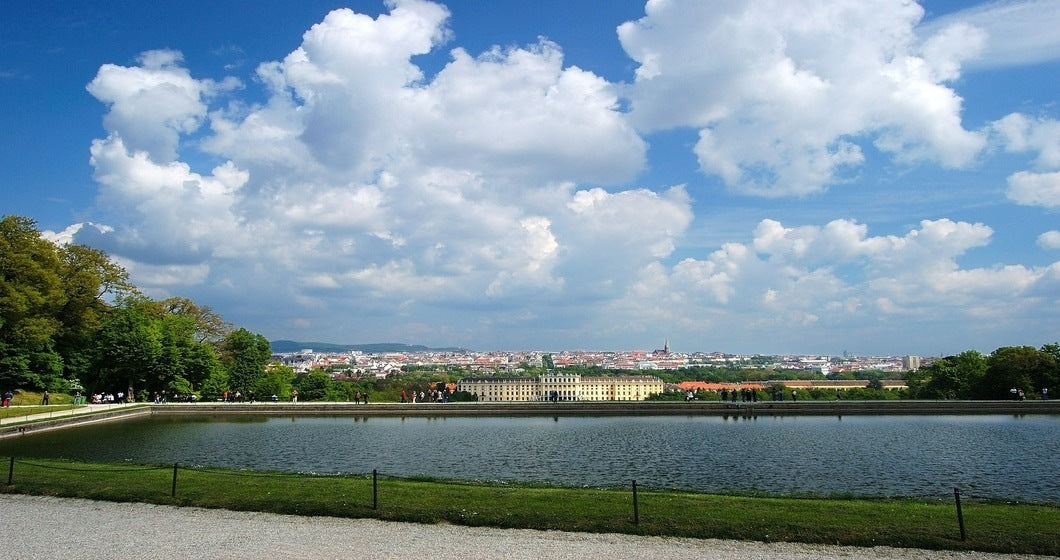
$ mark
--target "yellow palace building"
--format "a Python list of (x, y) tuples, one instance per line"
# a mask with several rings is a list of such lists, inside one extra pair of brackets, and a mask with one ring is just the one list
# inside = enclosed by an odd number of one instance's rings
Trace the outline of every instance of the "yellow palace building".
[(569, 375), (549, 374), (537, 377), (486, 377), (466, 378), (458, 381), (458, 390), (473, 394), (482, 402), (570, 401), (634, 401), (645, 400), (649, 395), (663, 392), (664, 385), (662, 380), (654, 376), (630, 376), (584, 377), (580, 375)]

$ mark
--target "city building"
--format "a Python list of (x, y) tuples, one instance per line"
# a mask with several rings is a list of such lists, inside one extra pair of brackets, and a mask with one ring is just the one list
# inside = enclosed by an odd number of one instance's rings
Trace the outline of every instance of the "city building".
[(635, 401), (644, 400), (650, 395), (663, 392), (664, 388), (662, 380), (654, 376), (621, 376), (593, 377), (550, 373), (539, 377), (477, 377), (461, 379), (458, 383), (458, 390), (474, 394), (481, 402), (564, 401)]

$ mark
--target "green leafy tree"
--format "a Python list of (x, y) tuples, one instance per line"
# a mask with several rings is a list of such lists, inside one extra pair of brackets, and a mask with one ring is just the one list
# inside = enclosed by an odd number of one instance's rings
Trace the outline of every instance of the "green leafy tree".
[(253, 390), (265, 376), (265, 368), (271, 357), (271, 348), (268, 340), (259, 334), (255, 334), (243, 328), (231, 332), (226, 336), (221, 344), (222, 349), (221, 360), (227, 370), (229, 381), (229, 389), (241, 392), (245, 396), (251, 394)]
[(61, 328), (61, 323), (57, 318), (64, 302), (65, 295), (59, 274), (60, 262), (55, 244), (41, 238), (33, 220), (17, 216), (5, 216), (0, 222), (0, 386), (44, 389), (61, 379), (62, 361), (54, 346), (54, 338)]
[(61, 264), (58, 272), (66, 296), (58, 316), (61, 325), (55, 340), (56, 349), (63, 358), (64, 376), (71, 379), (84, 377), (92, 365), (91, 358), (94, 339), (110, 306), (108, 299), (121, 298), (136, 293), (135, 287), (129, 282), (127, 272), (121, 267), (113, 263), (104, 252), (82, 245), (67, 245), (58, 249)]
[(224, 367), (216, 367), (204, 381), (201, 386), (199, 392), (201, 399), (211, 401), (215, 401), (220, 399), (225, 391), (229, 389), (229, 379), (227, 371)]
[[(191, 335), (194, 330), (194, 323), (189, 318), (173, 315), (166, 315), (159, 318), (154, 319), (159, 334), (160, 354), (155, 373), (164, 386), (169, 386), (176, 378), (182, 378), (184, 385), (191, 386), (186, 376), (187, 359), (190, 354), (192, 345)], [(185, 394), (191, 391), (180, 391)]]
[(1057, 390), (1060, 383), (1060, 343), (1050, 343), (1042, 346), (1040, 351), (1052, 358), (1053, 366), (1050, 371), (1044, 372), (1042, 378), (1037, 386), (1038, 393), (1041, 394), (1042, 389), (1047, 389), (1051, 392)]
[(997, 348), (987, 359), (987, 372), (977, 387), (977, 398), (991, 399), (1008, 398), (1011, 394), (1011, 390), (1023, 391), (1026, 396), (1036, 394), (1047, 383), (1056, 367), (1055, 359), (1048, 353), (1029, 346)]
[(950, 356), (935, 361), (931, 365), (921, 369), (915, 375), (920, 378), (917, 383), (910, 383), (910, 388), (915, 398), (945, 399), (961, 399), (978, 398), (977, 390), (986, 371), (987, 364), (984, 356), (977, 351), (969, 350), (955, 356)]
[(457, 391), (452, 394), (450, 400), (453, 402), (474, 402), (478, 401), (477, 395), (471, 393), (466, 391)]
[(204, 343), (220, 343), (233, 329), (232, 325), (228, 323), (219, 315), (210, 308), (205, 306), (199, 306), (189, 299), (181, 297), (172, 297), (158, 303), (168, 315), (177, 315), (192, 320), (195, 326), (194, 337), (197, 342)]
[(332, 382), (329, 376), (324, 372), (320, 370), (313, 370), (302, 375), (298, 380), (298, 391), (300, 400), (313, 401), (324, 400), (328, 393), (329, 387)]
[(162, 374), (168, 369), (160, 366), (163, 355), (162, 334), (158, 323), (152, 315), (150, 301), (143, 298), (133, 298), (123, 302), (109, 313), (104, 321), (96, 338), (95, 355), (95, 367), (92, 374), (84, 380), (87, 388), (94, 391), (126, 392), (131, 395), (136, 395), (138, 391), (152, 393), (165, 390), (168, 380)]
[(186, 377), (196, 392), (201, 391), (202, 386), (206, 384), (208, 380), (224, 372), (224, 368), (221, 363), (217, 354), (211, 345), (204, 343), (196, 343), (187, 348), (183, 357), (185, 361), (183, 370)]
[(255, 389), (255, 393), (259, 399), (264, 400), (268, 399), (275, 395), (280, 399), (286, 400), (290, 394), (296, 375), (293, 369), (288, 366), (277, 364), (270, 364), (266, 369), (264, 375), (258, 383)]
[[(198, 326), (193, 318), (185, 315), (167, 314), (160, 319), (160, 328), (162, 336), (162, 362), (160, 375), (169, 384), (178, 379), (187, 384), (178, 392), (182, 394), (193, 394), (200, 385), (221, 365), (213, 346), (208, 342), (200, 341), (198, 337)], [(160, 309), (168, 313), (163, 305)]]

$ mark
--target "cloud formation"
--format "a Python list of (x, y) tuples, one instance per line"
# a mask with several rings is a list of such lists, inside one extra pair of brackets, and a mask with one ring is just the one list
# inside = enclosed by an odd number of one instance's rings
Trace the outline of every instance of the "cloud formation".
[(1040, 206), (1048, 208), (1060, 208), (1060, 121), (1044, 118), (1033, 119), (1021, 113), (1012, 113), (991, 124), (993, 132), (999, 137), (1004, 150), (1013, 153), (1036, 152), (1037, 156), (1034, 161), (1035, 170), (1012, 173), (1007, 179), (1008, 189), (1006, 193), (1009, 199), (1019, 204)]
[[(965, 168), (982, 156), (991, 138), (1006, 152), (1038, 154), (1033, 169), (1011, 174), (1008, 195), (1014, 202), (1053, 208), (1057, 205), (1057, 122), (1014, 113), (981, 130), (967, 130), (961, 122), (962, 101), (952, 85), (966, 61), (985, 46), (982, 30), (957, 21), (923, 37), (916, 32), (924, 12), (915, 3), (883, 1), (726, 2), (649, 1), (644, 18), (619, 26), (616, 39), (636, 64), (632, 83), (612, 83), (589, 70), (566, 64), (562, 46), (546, 39), (473, 53), (452, 46), (448, 63), (429, 78), (414, 60), (452, 42), (448, 8), (426, 0), (396, 0), (376, 19), (347, 9), (334, 10), (304, 33), (301, 45), (280, 60), (260, 63), (253, 81), (199, 78), (176, 51), (147, 51), (134, 66), (103, 65), (87, 90), (108, 107), (103, 136), (90, 144), (101, 224), (51, 235), (91, 243), (113, 254), (152, 296), (191, 295), (267, 336), (351, 342), (390, 340), (483, 348), (612, 347), (686, 331), (685, 344), (707, 350), (694, 333), (725, 333), (729, 342), (768, 334), (783, 347), (811, 349), (838, 333), (871, 342), (880, 323), (893, 335), (907, 319), (931, 324), (934, 312), (1004, 323), (1022, 313), (1024, 330), (1045, 324), (1039, 306), (1056, 293), (1059, 266), (960, 266), (964, 256), (991, 243), (995, 231), (986, 224), (937, 217), (891, 235), (869, 235), (869, 225), (844, 216), (818, 224), (787, 225), (770, 216), (748, 226), (744, 236), (701, 251), (688, 238), (693, 222), (710, 220), (710, 193), (680, 185), (636, 184), (647, 168), (653, 133), (682, 128), (697, 130), (694, 152), (703, 173), (718, 177), (734, 192), (768, 197), (816, 195), (852, 178), (875, 152), (899, 164)], [(1051, 231), (1038, 240), (1043, 248), (1056, 244)]]
[(931, 35), (941, 28), (958, 24), (968, 25), (979, 29), (984, 34), (985, 48), (967, 60), (966, 65), (976, 68), (994, 68), (1036, 64), (1056, 60), (1060, 53), (1060, 36), (1054, 31), (1060, 27), (1060, 3), (1055, 0), (995, 0), (952, 13), (930, 21), (921, 30), (922, 35)]
[(630, 91), (632, 120), (643, 131), (692, 126), (700, 131), (695, 150), (702, 172), (720, 177), (729, 188), (742, 193), (770, 196), (815, 194), (840, 181), (865, 161), (863, 140), (870, 137), (873, 146), (905, 162), (931, 161), (953, 168), (969, 165), (986, 143), (982, 134), (962, 128), (961, 99), (946, 83), (958, 77), (961, 63), (982, 48), (984, 38), (979, 29), (960, 23), (945, 27), (921, 43), (914, 30), (924, 14), (918, 4), (892, 1), (765, 1), (761, 2), (672, 0), (648, 2), (644, 19), (623, 24), (618, 31), (624, 49), (639, 65)]

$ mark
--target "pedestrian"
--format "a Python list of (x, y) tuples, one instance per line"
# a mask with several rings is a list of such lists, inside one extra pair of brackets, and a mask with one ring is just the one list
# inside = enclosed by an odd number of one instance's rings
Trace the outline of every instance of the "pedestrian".
[(13, 398), (13, 393), (9, 390), (4, 393), (2, 403), (2, 407), (10, 407), (11, 402)]
[(42, 397), (42, 405), (49, 405), (49, 391), (45, 390)]
[(797, 394), (796, 390), (793, 389), (792, 392), (792, 400), (793, 402), (797, 402)]

